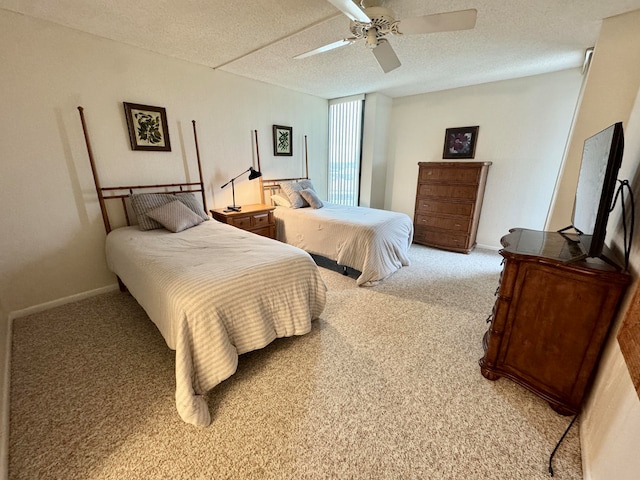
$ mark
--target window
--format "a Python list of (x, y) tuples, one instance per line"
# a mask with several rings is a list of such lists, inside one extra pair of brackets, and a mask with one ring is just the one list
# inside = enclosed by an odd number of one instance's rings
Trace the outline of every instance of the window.
[(362, 126), (364, 95), (329, 101), (329, 136), (328, 181), (328, 201), (332, 203), (356, 206), (359, 202), (359, 192), (362, 134)]

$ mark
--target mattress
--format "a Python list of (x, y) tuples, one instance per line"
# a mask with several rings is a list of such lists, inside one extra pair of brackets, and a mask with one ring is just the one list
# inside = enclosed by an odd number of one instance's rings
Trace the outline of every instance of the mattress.
[(318, 209), (308, 208), (290, 208), (282, 206), (275, 207), (274, 215), (276, 222), (276, 239), (302, 249), (310, 253), (322, 256), (359, 271), (361, 275), (356, 279), (359, 286), (373, 286), (401, 268), (409, 265), (408, 251), (413, 239), (413, 222), (406, 214), (371, 208), (340, 205), (324, 202), (324, 206)]

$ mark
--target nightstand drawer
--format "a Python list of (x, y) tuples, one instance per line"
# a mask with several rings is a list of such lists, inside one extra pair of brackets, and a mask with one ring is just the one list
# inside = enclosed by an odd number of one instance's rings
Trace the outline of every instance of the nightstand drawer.
[(271, 213), (264, 213), (266, 214), (261, 214), (255, 215), (251, 217), (251, 223), (252, 227), (263, 227), (267, 226), (271, 223), (270, 219)]
[(272, 213), (275, 207), (262, 204), (243, 205), (240, 211), (228, 211), (231, 209), (220, 209), (210, 210), (213, 217), (216, 220), (253, 233), (274, 239), (275, 237), (275, 221)]
[(268, 225), (263, 228), (257, 228), (252, 230), (252, 234), (253, 233), (266, 237), (270, 238), (274, 238), (273, 227)]
[(243, 216), (245, 217), (233, 217), (231, 218), (229, 223), (233, 224), (232, 225), (242, 229), (247, 229), (251, 228), (252, 224), (252, 217), (248, 216)]

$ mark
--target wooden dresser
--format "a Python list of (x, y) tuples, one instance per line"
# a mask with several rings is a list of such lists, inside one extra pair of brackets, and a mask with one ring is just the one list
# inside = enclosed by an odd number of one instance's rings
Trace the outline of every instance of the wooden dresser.
[(485, 354), (479, 362), (483, 376), (490, 380), (507, 377), (543, 398), (557, 412), (564, 415), (578, 414), (592, 381), (603, 346), (621, 300), (630, 281), (630, 276), (612, 261), (604, 262), (599, 259), (571, 260), (582, 253), (575, 236), (557, 233), (522, 229), (514, 229), (500, 240), (504, 248), (499, 252), (505, 259), (493, 310), (487, 321), (491, 323), (483, 339)]
[(419, 170), (414, 217), (414, 242), (453, 251), (468, 253), (473, 249), (476, 243), (476, 236), (489, 166), (493, 162), (418, 162)]
[(262, 204), (252, 204), (250, 205), (243, 205), (240, 212), (226, 212), (222, 209), (210, 210), (213, 218), (218, 221), (229, 224), (241, 229), (264, 236), (275, 239), (275, 220), (273, 216), (273, 211), (275, 207)]

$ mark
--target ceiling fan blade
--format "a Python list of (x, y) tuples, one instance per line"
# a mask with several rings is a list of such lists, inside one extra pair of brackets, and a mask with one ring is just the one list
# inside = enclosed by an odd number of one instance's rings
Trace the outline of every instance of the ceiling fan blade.
[(378, 62), (385, 73), (386, 73), (399, 67), (401, 64), (397, 56), (389, 43), (384, 39), (380, 39), (378, 45), (372, 50), (375, 57)]
[(472, 9), (457, 11), (411, 18), (401, 20), (398, 29), (403, 34), (420, 34), (472, 29), (476, 26), (477, 10)]
[(298, 55), (292, 58), (297, 59), (301, 59), (341, 47), (352, 44), (357, 39), (353, 38), (348, 38), (331, 43), (312, 50)]
[(363, 10), (356, 5), (352, 0), (328, 0), (331, 4), (344, 13), (349, 19), (353, 21), (357, 21), (367, 23), (371, 22), (371, 19), (365, 14)]

